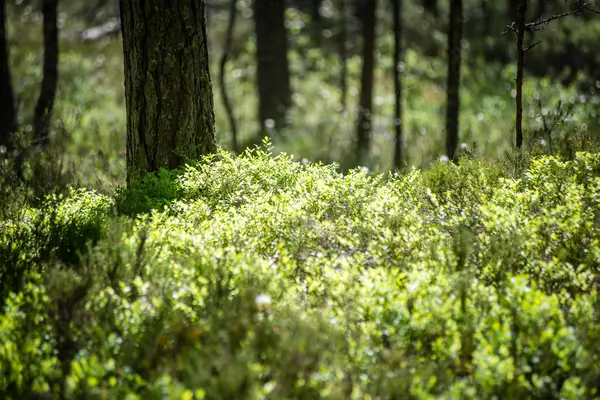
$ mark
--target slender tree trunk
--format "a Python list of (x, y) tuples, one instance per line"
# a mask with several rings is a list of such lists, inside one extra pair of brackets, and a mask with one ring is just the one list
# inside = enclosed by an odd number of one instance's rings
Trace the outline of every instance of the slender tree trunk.
[(395, 93), (394, 125), (395, 129), (395, 147), (394, 164), (396, 169), (400, 169), (404, 166), (404, 162), (402, 148), (403, 143), (402, 126), (402, 80), (401, 80), (403, 56), (402, 39), (402, 16), (403, 0), (391, 0), (393, 4), (393, 21), (394, 37), (394, 66), (393, 70)]
[(546, 12), (547, 4), (547, 0), (538, 0), (537, 4), (537, 8), (535, 17), (537, 18), (541, 18)]
[(120, 0), (125, 68), (125, 89), (127, 112), (127, 186), (132, 187), (138, 184), (144, 174), (164, 168), (175, 168), (180, 166), (188, 159), (197, 159), (216, 150), (212, 85), (209, 70), (204, 0)]
[(227, 93), (225, 81), (225, 69), (230, 53), (233, 32), (237, 13), (236, 6), (237, 0), (230, 0), (229, 14), (229, 18), (224, 49), (220, 62), (220, 69), (219, 78), (223, 102), (231, 128), (232, 136), (232, 147), (235, 154), (239, 153), (239, 147), (237, 135), (237, 128), (233, 109)]
[(11, 77), (9, 63), (9, 51), (7, 43), (6, 26), (6, 0), (0, 0), (0, 106), (0, 146), (4, 146), (6, 150), (11, 150), (11, 145), (10, 134), (16, 131), (17, 125), (15, 102), (11, 81)]
[(423, 7), (425, 11), (434, 16), (437, 17), (439, 14), (438, 0), (423, 0)]
[(458, 142), (459, 120), (460, 97), (459, 95), (460, 89), (461, 51), (461, 47), (463, 24), (463, 7), (462, 0), (450, 0), (450, 19), (448, 35), (448, 62), (447, 85), (446, 135), (446, 151), (447, 155), (450, 159), (454, 159)]
[(347, 33), (347, 15), (346, 0), (340, 0), (341, 29), (339, 45), (340, 47), (340, 79), (341, 101), (341, 108), (344, 113), (347, 109), (347, 93), (348, 71), (347, 64), (348, 56)]
[(311, 14), (312, 22), (316, 22), (316, 23), (320, 24), (321, 20), (320, 9), (322, 1), (323, 0), (311, 0)]
[(517, 9), (517, 65), (516, 88), (516, 120), (515, 124), (516, 128), (516, 147), (521, 148), (523, 143), (522, 120), (522, 113), (523, 109), (522, 102), (522, 95), (524, 71), (524, 65), (525, 53), (524, 42), (527, 6), (527, 0), (521, 0)]
[(516, 20), (517, 16), (517, 9), (519, 5), (520, 0), (507, 0), (507, 9), (506, 7), (507, 19), (512, 22)]
[(492, 27), (493, 16), (494, 17), (492, 8), (490, 6), (491, 0), (480, 0), (480, 7), (482, 15), (482, 22), (481, 31), (484, 36), (489, 35)]
[(284, 15), (285, 9), (284, 0), (253, 0), (253, 6), (257, 45), (257, 79), (259, 99), (259, 123), (264, 134), (267, 121), (273, 122), (276, 128), (285, 126), (285, 119), (287, 111), (291, 104), (291, 93), (289, 67), (287, 55), (288, 51), (288, 44), (284, 21)]
[(361, 85), (357, 133), (357, 161), (359, 164), (367, 161), (370, 146), (372, 131), (372, 110), (373, 90), (374, 68), (375, 28), (376, 0), (364, 0), (361, 5), (361, 9), (360, 15), (362, 24), (363, 48), (363, 63), (361, 77)]
[(40, 94), (35, 109), (35, 133), (36, 143), (45, 146), (50, 142), (50, 121), (55, 99), (58, 81), (58, 60), (59, 54), (58, 31), (58, 0), (42, 0), (43, 23), (44, 43), (44, 56), (43, 75)]
[(321, 33), (322, 27), (322, 23), (320, 11), (322, 0), (310, 0), (310, 8), (312, 33), (314, 37), (315, 42), (318, 47), (320, 47), (322, 43), (322, 37)]

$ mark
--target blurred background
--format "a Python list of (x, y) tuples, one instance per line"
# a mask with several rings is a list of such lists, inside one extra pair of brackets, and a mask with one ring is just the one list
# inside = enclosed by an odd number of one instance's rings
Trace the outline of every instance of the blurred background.
[[(223, 148), (241, 150), (260, 142), (262, 135), (270, 135), (276, 152), (292, 153), (298, 160), (337, 162), (343, 171), (356, 166), (355, 152), (363, 60), (368, 5), (375, 4), (375, 34), (373, 40), (373, 74), (370, 147), (364, 165), (374, 172), (385, 172), (394, 168), (395, 117), (393, 0), (286, 0), (283, 4), (283, 32), (269, 9), (258, 19), (251, 0), (234, 1), (235, 19), (229, 49), (226, 45), (232, 2), (228, 0), (207, 0), (207, 23), (218, 142)], [(48, 186), (68, 184), (111, 192), (125, 183), (125, 142), (126, 128), (122, 46), (119, 29), (119, 5), (117, 0), (59, 0), (57, 21), (59, 32), (58, 86), (50, 126), (49, 144), (43, 156), (52, 161), (40, 170), (24, 162), (23, 179), (37, 180)], [(526, 54), (523, 125), (525, 134), (524, 147), (553, 152), (548, 142), (559, 143), (571, 137), (597, 137), (600, 118), (600, 17), (586, 14), (559, 19), (527, 37), (528, 43), (541, 42)], [(514, 33), (502, 34), (514, 19), (516, 0), (464, 0), (464, 29), (460, 91), (459, 148), (484, 157), (497, 157), (514, 146), (516, 50)], [(425, 167), (445, 155), (446, 84), (449, 0), (404, 0), (401, 5), (402, 55), (397, 67), (401, 78), (403, 161), (405, 167)], [(18, 139), (25, 148), (34, 130), (34, 111), (42, 80), (44, 45), (41, 1), (6, 0), (6, 31), (8, 59), (17, 113)], [(283, 49), (288, 64), (276, 63), (272, 82), (288, 75), (290, 104), (286, 104), (283, 118), (261, 118), (277, 95), (257, 82), (257, 69), (261, 59), (257, 53), (257, 36), (272, 48)], [(562, 0), (529, 0), (528, 16), (530, 20), (568, 11), (574, 5)], [(237, 132), (235, 145), (232, 126), (223, 102), (222, 77)], [(227, 49), (228, 59), (221, 74), (221, 58)]]

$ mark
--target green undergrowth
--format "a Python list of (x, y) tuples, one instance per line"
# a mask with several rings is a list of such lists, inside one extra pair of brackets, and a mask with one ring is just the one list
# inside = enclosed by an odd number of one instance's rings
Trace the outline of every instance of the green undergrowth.
[(458, 164), (438, 163), (429, 170), (375, 177), (358, 168), (342, 176), (334, 166), (294, 162), (291, 157), (256, 149), (236, 158), (224, 151), (181, 169), (150, 175), (135, 191), (121, 191), (113, 198), (80, 189), (63, 198), (49, 198), (38, 208), (25, 207), (0, 222), (0, 246), (3, 312), (0, 316), (0, 392), (3, 398), (20, 399), (35, 395), (75, 399), (242, 399), (490, 398), (599, 399), (600, 379), (600, 246), (599, 242), (600, 154), (579, 153), (571, 160), (542, 156), (517, 162), (491, 163), (464, 157)]

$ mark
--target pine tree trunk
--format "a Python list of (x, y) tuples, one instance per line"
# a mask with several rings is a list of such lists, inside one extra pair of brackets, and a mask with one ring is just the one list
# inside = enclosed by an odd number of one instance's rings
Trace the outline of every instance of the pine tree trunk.
[(463, 24), (463, 7), (462, 0), (450, 0), (450, 19), (448, 35), (448, 62), (447, 85), (446, 135), (446, 153), (449, 159), (454, 159), (458, 143), (459, 117), (460, 98), (459, 94), (460, 90), (461, 47)]
[(285, 126), (285, 119), (287, 111), (291, 104), (291, 93), (289, 67), (287, 55), (288, 51), (288, 44), (286, 31), (284, 23), (284, 15), (285, 9), (284, 0), (253, 0), (253, 6), (257, 47), (257, 80), (259, 100), (259, 123), (264, 134), (265, 129), (265, 121), (270, 120), (275, 124), (276, 129)]
[(173, 169), (180, 166), (188, 159), (197, 159), (216, 150), (212, 85), (209, 70), (204, 0), (120, 0), (125, 67), (125, 87), (127, 114), (127, 187), (134, 187), (146, 173), (165, 168)]
[(516, 129), (516, 147), (521, 149), (523, 140), (522, 123), (522, 112), (523, 108), (522, 103), (522, 94), (524, 70), (524, 63), (525, 53), (524, 42), (527, 7), (527, 0), (521, 0), (517, 10), (517, 65), (516, 88), (516, 115), (515, 119)]
[(393, 10), (394, 48), (394, 66), (393, 70), (395, 94), (394, 124), (395, 132), (395, 142), (394, 165), (396, 169), (400, 169), (404, 166), (404, 162), (402, 148), (403, 144), (402, 125), (402, 86), (401, 73), (402, 75), (401, 64), (403, 61), (402, 36), (402, 5), (403, 0), (391, 0), (393, 4)]
[(437, 17), (439, 13), (438, 2), (437, 0), (423, 0), (423, 7), (425, 11), (434, 16)]
[(40, 93), (35, 109), (35, 143), (45, 146), (50, 142), (50, 121), (55, 99), (58, 82), (58, 60), (59, 54), (58, 31), (58, 0), (42, 0), (43, 25), (44, 43), (44, 55), (43, 74)]
[(238, 154), (240, 150), (239, 147), (237, 133), (237, 126), (232, 105), (228, 95), (225, 81), (226, 69), (226, 65), (230, 56), (231, 46), (236, 19), (237, 11), (236, 6), (237, 0), (229, 0), (229, 17), (223, 53), (219, 65), (219, 83), (221, 91), (221, 95), (222, 99), (230, 125), (232, 137), (232, 149), (234, 153)]
[(340, 19), (341, 29), (339, 41), (340, 61), (340, 83), (341, 111), (344, 112), (347, 110), (347, 92), (348, 72), (347, 63), (348, 59), (347, 28), (347, 13), (346, 0), (340, 0)]
[(357, 147), (356, 151), (357, 163), (366, 163), (369, 152), (371, 140), (372, 128), (372, 113), (373, 91), (374, 67), (375, 31), (375, 26), (376, 0), (363, 0), (359, 14), (361, 18), (363, 42), (363, 63), (361, 77), (361, 82), (359, 110), (357, 132)]
[(16, 116), (15, 101), (13, 93), (9, 63), (9, 54), (7, 42), (6, 27), (6, 0), (0, 0), (0, 106), (0, 146), (4, 146), (6, 151), (11, 149), (10, 134), (16, 131)]
[(506, 10), (507, 14), (507, 18), (510, 22), (508, 23), (515, 21), (517, 17), (517, 9), (519, 5), (519, 0), (507, 0), (507, 8)]

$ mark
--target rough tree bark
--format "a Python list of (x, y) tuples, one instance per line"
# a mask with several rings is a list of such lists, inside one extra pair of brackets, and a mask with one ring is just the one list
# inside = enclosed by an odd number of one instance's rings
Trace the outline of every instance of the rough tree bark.
[(224, 50), (220, 62), (219, 80), (223, 102), (231, 128), (232, 138), (232, 148), (235, 154), (239, 153), (239, 147), (237, 135), (237, 127), (233, 109), (227, 93), (225, 81), (225, 69), (230, 54), (232, 38), (237, 14), (236, 7), (237, 0), (230, 0), (229, 17)]
[(391, 0), (393, 4), (393, 10), (394, 48), (394, 66), (393, 70), (395, 94), (394, 124), (395, 130), (395, 145), (394, 164), (396, 169), (401, 169), (404, 165), (403, 153), (402, 149), (403, 145), (402, 124), (402, 83), (401, 76), (402, 72), (401, 65), (403, 61), (402, 34), (402, 14), (403, 0)]
[(285, 126), (286, 113), (292, 102), (291, 98), (290, 75), (287, 55), (288, 51), (288, 44), (286, 31), (284, 23), (284, 15), (285, 9), (284, 0), (253, 0), (253, 7), (257, 46), (257, 80), (259, 99), (259, 107), (258, 114), (261, 130), (265, 132), (265, 121), (272, 120), (277, 128)]
[(125, 70), (125, 89), (127, 113), (127, 187), (134, 187), (147, 172), (157, 171), (161, 168), (175, 168), (181, 165), (188, 159), (197, 159), (216, 150), (212, 85), (209, 70), (204, 0), (120, 0)]
[(446, 134), (446, 153), (449, 159), (454, 159), (458, 142), (459, 120), (460, 96), (459, 94), (460, 90), (461, 50), (461, 46), (463, 26), (463, 7), (462, 0), (450, 0), (450, 18), (448, 34), (448, 61), (447, 84)]
[(16, 131), (17, 125), (15, 99), (13, 93), (9, 63), (9, 52), (7, 43), (6, 26), (6, 0), (0, 0), (0, 106), (0, 146), (4, 146), (9, 151), (11, 146), (10, 134)]
[(35, 109), (34, 129), (35, 135), (35, 143), (46, 147), (50, 141), (50, 121), (55, 99), (58, 81), (58, 60), (59, 54), (58, 31), (58, 0), (42, 0), (43, 25), (44, 43), (44, 55), (43, 74), (40, 93)]
[(359, 104), (359, 110), (357, 130), (357, 146), (356, 150), (357, 162), (358, 164), (366, 162), (368, 155), (370, 146), (372, 130), (372, 112), (373, 90), (374, 68), (375, 28), (376, 0), (363, 0), (360, 4), (358, 15), (359, 14), (362, 26), (363, 46), (362, 55), (363, 61), (361, 77), (361, 84)]

